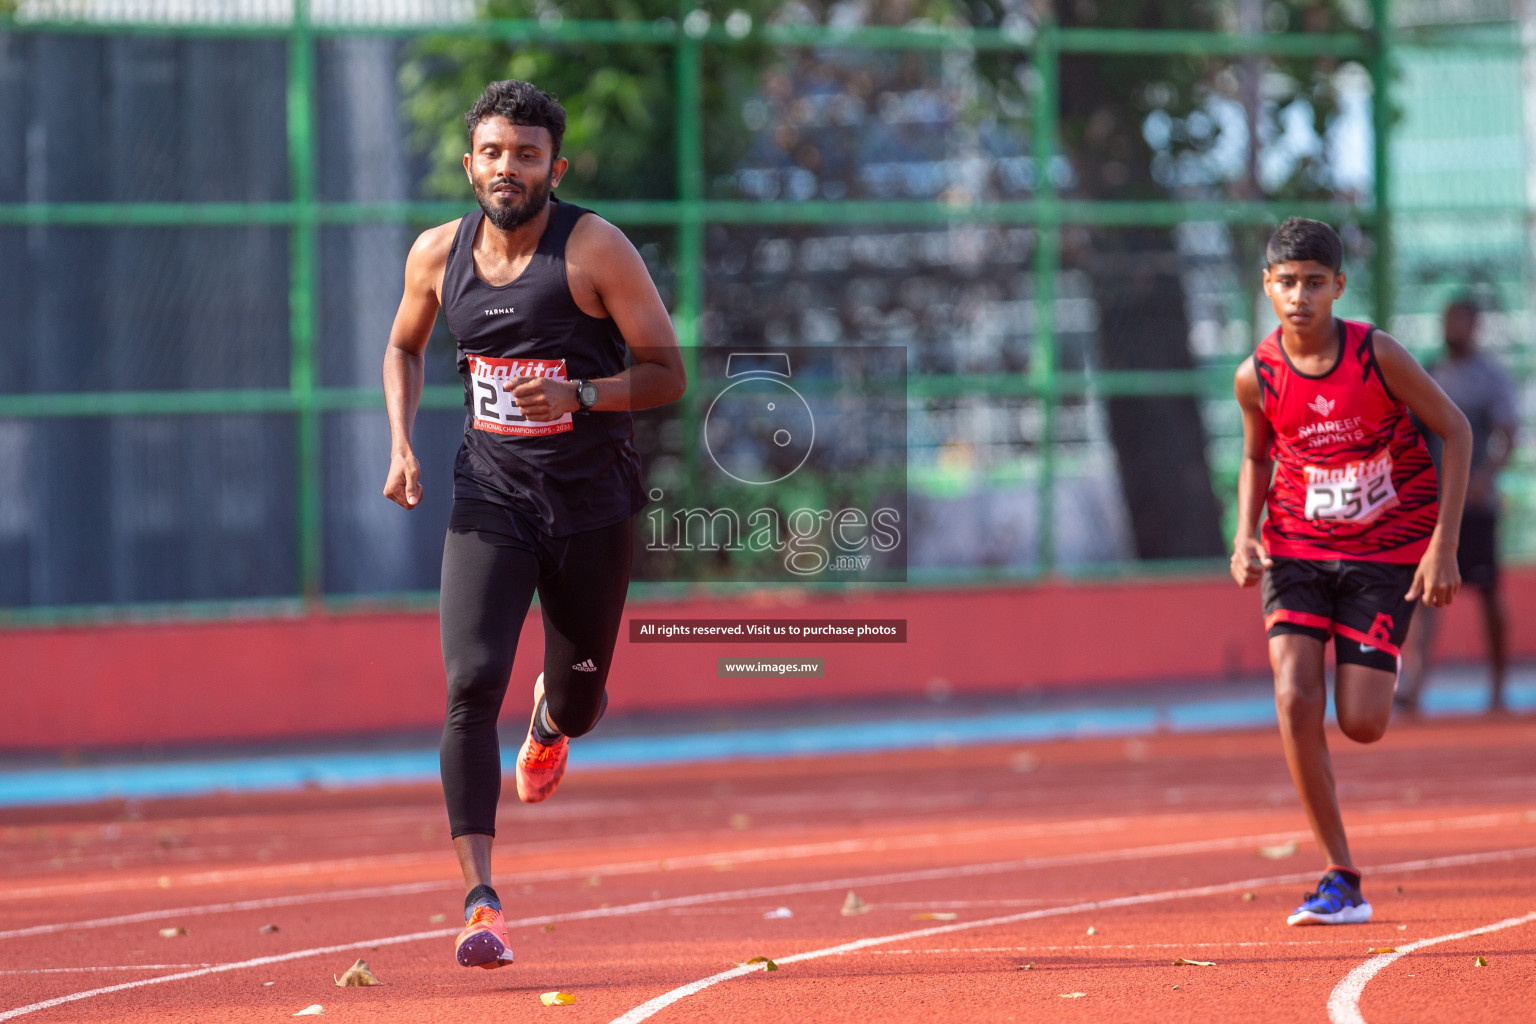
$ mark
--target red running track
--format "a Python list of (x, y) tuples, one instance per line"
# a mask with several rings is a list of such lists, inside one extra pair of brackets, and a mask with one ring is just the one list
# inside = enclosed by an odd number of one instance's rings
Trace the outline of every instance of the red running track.
[[(461, 898), (437, 792), (427, 787), (5, 812), (0, 818), (0, 1021), (275, 1021), (319, 1002), (328, 1018), (347, 1021), (800, 1022), (1233, 1020), (1419, 1022), (1536, 1020), (1536, 720), (1508, 719), (1399, 727), (1372, 749), (1333, 739), (1346, 815), (1377, 918), (1364, 926), (1288, 929), (1283, 918), (1321, 871), (1271, 733), (1068, 742), (571, 775), (548, 805), (503, 807), (498, 885), (508, 907), (518, 964), (495, 972), (458, 968), (450, 951)], [(361, 956), (385, 984), (341, 990), (331, 980)], [(735, 967), (753, 955), (776, 958), (779, 971)], [(543, 1007), (540, 992), (571, 992), (575, 1005)], [(865, 914), (840, 913), (850, 889), (869, 905)], [(1295, 841), (1297, 853), (1269, 860), (1256, 852)], [(1216, 966), (1174, 966), (1180, 957)]]

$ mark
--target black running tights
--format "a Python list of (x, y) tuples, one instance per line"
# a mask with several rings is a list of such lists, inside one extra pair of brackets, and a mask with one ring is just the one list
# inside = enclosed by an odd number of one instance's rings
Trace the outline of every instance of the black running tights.
[[(456, 502), (443, 554), (440, 609), (442, 646), (448, 686), (447, 716), (440, 746), (441, 771), (452, 835), (493, 834), (502, 773), (497, 724), (521, 630), (535, 590), (539, 594), (545, 637), (544, 682), (550, 722), (566, 736), (577, 737), (591, 730), (603, 710), (605, 688), (630, 577), (633, 536), (632, 521), (560, 538), (542, 536), (513, 521), (500, 527), (490, 515), (465, 515), (465, 502)], [(524, 723), (532, 708), (526, 697), (517, 701), (519, 720)]]

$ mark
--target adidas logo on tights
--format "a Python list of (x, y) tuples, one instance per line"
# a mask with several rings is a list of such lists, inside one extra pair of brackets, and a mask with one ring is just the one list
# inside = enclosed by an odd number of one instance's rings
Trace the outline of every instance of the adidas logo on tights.
[(598, 669), (590, 658), (578, 664), (573, 665), (572, 669), (576, 671), (587, 672), (594, 672)]

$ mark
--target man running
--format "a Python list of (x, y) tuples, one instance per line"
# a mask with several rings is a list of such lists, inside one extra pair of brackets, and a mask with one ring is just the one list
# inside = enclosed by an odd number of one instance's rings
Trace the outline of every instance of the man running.
[(545, 800), (565, 771), (569, 739), (590, 732), (606, 708), (605, 686), (631, 572), (632, 518), (645, 502), (629, 412), (675, 401), (687, 386), (683, 362), (667, 312), (639, 254), (618, 228), (551, 195), (568, 166), (559, 153), (567, 116), (557, 101), (525, 81), (493, 81), (465, 115), (470, 150), (462, 160), (480, 209), (420, 235), (406, 259), (404, 294), (390, 336), (382, 369), (393, 445), (385, 495), (408, 510), (421, 501), (420, 467), (411, 447), (412, 426), (423, 384), (423, 356), (439, 308), (456, 340), (466, 406), (465, 436), (455, 461), (452, 509), (442, 562), (440, 619), (449, 700), (439, 756), (451, 831), (466, 885), (465, 928), (456, 941), (456, 958), (463, 966), (497, 968), (513, 960), (499, 897), (492, 887), (491, 855), (502, 774), (496, 725), (524, 618), (537, 590), (545, 635), (544, 671), (534, 683), (532, 719), (515, 767), (518, 796), (527, 803)]
[[(1263, 284), (1280, 324), (1236, 372), (1235, 391), (1244, 419), (1244, 454), (1238, 482), (1238, 522), (1230, 571), (1240, 586), (1262, 585), (1279, 723), (1288, 766), (1327, 868), (1318, 886), (1287, 919), (1291, 925), (1361, 923), (1371, 918), (1342, 824), (1324, 729), (1327, 699), (1324, 670), (1325, 644), (1333, 637), (1336, 655), (1335, 710), (1339, 727), (1349, 739), (1368, 744), (1382, 738), (1390, 718), (1401, 645), (1417, 599), (1434, 608), (1449, 604), (1458, 589), (1457, 542), (1472, 442), (1467, 419), (1399, 343), (1370, 325), (1334, 318), (1331, 307), (1345, 290), (1341, 242), (1332, 228), (1322, 222), (1293, 218), (1282, 223), (1267, 243)], [(1410, 411), (1444, 442), (1437, 502), (1437, 476)], [(1261, 537), (1258, 533), (1260, 514), (1267, 509)]]

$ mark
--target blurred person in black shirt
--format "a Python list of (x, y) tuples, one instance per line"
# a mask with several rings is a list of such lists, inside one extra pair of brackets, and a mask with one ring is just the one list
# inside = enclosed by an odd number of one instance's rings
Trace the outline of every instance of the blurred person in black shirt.
[[(1479, 307), (1465, 297), (1449, 303), (1443, 314), (1444, 356), (1429, 367), (1430, 374), (1467, 417), (1473, 430), (1472, 462), (1460, 534), (1458, 562), (1463, 584), (1479, 593), (1488, 648), (1491, 676), (1490, 711), (1503, 710), (1507, 659), (1506, 615), (1500, 593), (1497, 548), (1498, 497), (1497, 476), (1512, 454), (1518, 425), (1515, 388), (1497, 361), (1477, 348)], [(1416, 713), (1422, 687), (1431, 664), (1431, 651), (1437, 618), (1435, 610), (1422, 607), (1403, 653), (1403, 670), (1395, 701), (1400, 710)], [(1438, 437), (1426, 436), (1438, 464)]]

